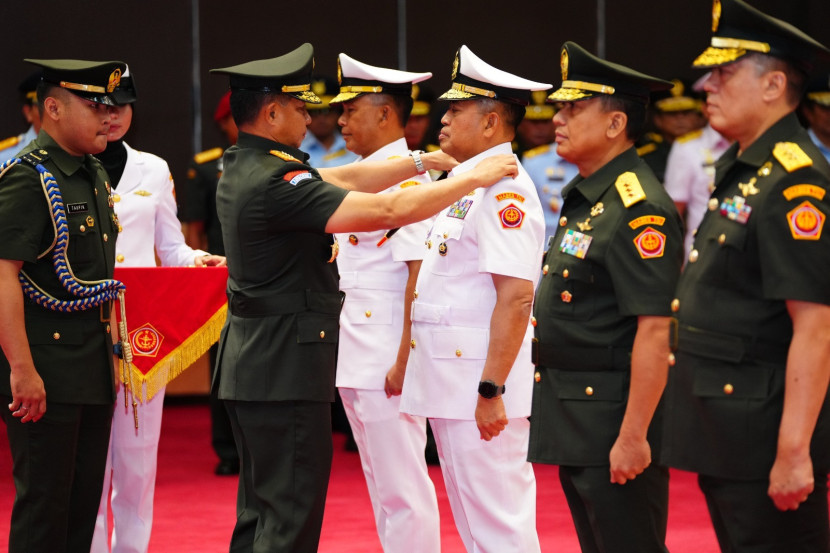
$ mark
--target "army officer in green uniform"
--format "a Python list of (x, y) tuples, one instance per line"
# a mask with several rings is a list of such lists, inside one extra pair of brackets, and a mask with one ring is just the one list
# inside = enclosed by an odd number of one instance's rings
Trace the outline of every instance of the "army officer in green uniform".
[(738, 0), (715, 1), (712, 44), (693, 64), (712, 70), (704, 85), (711, 126), (734, 143), (716, 163), (715, 189), (697, 233), (672, 306), (680, 323), (675, 366), (671, 369), (665, 399), (664, 460), (671, 466), (696, 472), (723, 552), (829, 552), (827, 476), (830, 469), (830, 403), (827, 397), (830, 374), (830, 236), (823, 230), (829, 211), (830, 168), (794, 115), (813, 60), (830, 61), (830, 51), (792, 26), (768, 16)]
[(439, 186), (415, 186), (382, 195), (371, 194), (431, 169), (450, 169), (455, 161), (441, 152), (340, 167), (318, 171), (306, 164), (307, 155), (299, 150), (309, 118), (304, 102), (319, 101), (310, 86), (313, 61), (313, 46), (306, 44), (283, 56), (212, 71), (230, 75), (232, 113), (240, 129), (238, 142), (224, 154), (224, 171), (218, 185), (217, 205), (228, 262), (229, 315), (221, 339), (214, 386), (228, 408), (241, 462), (236, 524), (231, 541), (230, 551), (302, 553), (317, 552), (332, 454), (330, 402), (334, 399), (334, 375), (341, 297), (335, 260), (339, 248), (331, 233), (391, 229), (428, 217), (475, 188), (490, 185), (507, 175), (518, 173), (514, 155), (501, 156)]
[(77, 60), (27, 60), (43, 68), (37, 92), (43, 127), (35, 140), (20, 152), (20, 159), (0, 179), (0, 401), (11, 450), (16, 494), (11, 518), (9, 552), (89, 552), (101, 492), (115, 395), (109, 301), (103, 301), (100, 289), (111, 290), (118, 285), (112, 279), (118, 226), (105, 170), (91, 154), (104, 150), (109, 123), (108, 104), (126, 66), (120, 62), (89, 62)]
[(670, 83), (597, 58), (573, 42), (566, 42), (561, 49), (562, 87), (548, 97), (562, 106), (555, 116), (557, 153), (578, 167), (579, 173), (561, 192), (564, 200), (558, 230), (549, 242), (534, 303), (536, 373), (532, 407), (529, 461), (559, 464), (559, 475), (584, 553), (617, 552), (647, 553), (664, 551), (669, 481), (667, 470), (654, 462), (656, 425), (652, 420), (664, 387), (668, 367), (669, 305), (681, 267), (683, 238), (680, 219), (672, 202), (649, 167), (638, 157), (634, 144), (644, 125), (650, 92), (671, 87)]

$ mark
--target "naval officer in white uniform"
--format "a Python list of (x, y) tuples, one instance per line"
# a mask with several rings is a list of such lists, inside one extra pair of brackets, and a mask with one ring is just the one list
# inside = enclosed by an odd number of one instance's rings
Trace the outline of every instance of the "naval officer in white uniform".
[[(535, 285), (539, 277), (544, 235), (544, 214), (533, 183), (520, 164), (518, 177), (503, 179), (489, 189), (477, 189), (438, 214), (430, 232), (412, 307), (412, 343), (401, 405), (403, 413), (428, 417), (435, 436), (443, 474), (456, 525), (468, 552), (531, 553), (540, 551), (536, 528), (536, 486), (532, 466), (527, 462), (533, 371), (530, 351), (532, 334), (529, 322)], [(452, 88), (438, 99), (450, 101), (439, 138), (442, 149), (460, 162), (450, 176), (462, 174), (489, 156), (511, 152), (511, 142), (533, 90), (547, 90), (552, 85), (530, 81), (491, 67), (463, 45), (454, 59)]]
[[(409, 312), (419, 268), (425, 251), (424, 241), (432, 221), (427, 220), (395, 230), (335, 234), (341, 249), (337, 260), (340, 276), (340, 289), (346, 293), (341, 319), (336, 382), (357, 445), (373, 508), (378, 534), (385, 553), (432, 553), (440, 551), (440, 527), (436, 494), (425, 463), (426, 418), (399, 413), (400, 395), (409, 354), (410, 330)], [(343, 112), (338, 121), (348, 149), (359, 156), (358, 160), (384, 160), (411, 155), (404, 137), (404, 128), (412, 107), (412, 84), (431, 78), (431, 73), (413, 73), (368, 65), (341, 53), (338, 59), (339, 93), (330, 103), (342, 105)], [(422, 171), (418, 176), (387, 189), (383, 193), (431, 182), (429, 174)]]

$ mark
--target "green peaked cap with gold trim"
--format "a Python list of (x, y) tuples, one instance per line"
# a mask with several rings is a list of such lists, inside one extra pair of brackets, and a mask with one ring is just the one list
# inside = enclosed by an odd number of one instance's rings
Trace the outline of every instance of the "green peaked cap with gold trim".
[(310, 43), (305, 43), (293, 51), (278, 57), (260, 60), (256, 60), (225, 68), (211, 69), (210, 73), (230, 75), (230, 90), (242, 90), (269, 93), (283, 93), (308, 103), (321, 103), (320, 99), (311, 89), (312, 74), (314, 66), (313, 47)]

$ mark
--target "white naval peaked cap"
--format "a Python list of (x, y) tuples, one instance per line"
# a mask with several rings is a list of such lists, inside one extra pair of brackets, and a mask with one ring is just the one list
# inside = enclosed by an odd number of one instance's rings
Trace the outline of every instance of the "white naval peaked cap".
[(426, 80), (432, 77), (432, 72), (425, 72), (417, 73), (369, 65), (354, 59), (341, 52), (338, 57), (338, 82), (340, 86), (340, 93), (329, 103), (338, 103), (348, 101), (367, 93), (380, 93), (407, 96), (412, 96), (412, 84)]
[(445, 100), (463, 100), (479, 98), (489, 98), (524, 105), (530, 104), (532, 91), (546, 90), (553, 88), (551, 84), (532, 81), (525, 79), (491, 66), (473, 53), (466, 45), (462, 45), (456, 54), (453, 66), (452, 78), (453, 82), (451, 89), (438, 98)]

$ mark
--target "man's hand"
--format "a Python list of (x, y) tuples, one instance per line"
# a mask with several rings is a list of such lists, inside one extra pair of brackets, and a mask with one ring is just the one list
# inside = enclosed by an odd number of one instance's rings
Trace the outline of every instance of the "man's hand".
[(481, 439), (488, 441), (499, 435), (508, 423), (502, 398), (500, 396), (492, 399), (485, 399), (479, 395), (476, 409), (475, 416)]
[(228, 265), (224, 256), (212, 255), (207, 255), (197, 256), (194, 261), (194, 265), (197, 267), (215, 266), (220, 267)]
[(779, 453), (776, 458), (770, 473), (770, 484), (768, 490), (768, 494), (772, 499), (778, 509), (782, 511), (795, 510), (803, 503), (814, 489), (814, 477), (812, 461), (808, 455), (803, 457), (785, 456)]
[(404, 364), (401, 366), (398, 362), (386, 373), (384, 389), (388, 398), (393, 396), (397, 396), (401, 395), (405, 375), (406, 365)]
[(611, 483), (623, 484), (641, 474), (651, 463), (651, 453), (650, 446), (645, 439), (630, 438), (619, 435), (610, 452), (610, 469)]
[(10, 382), (13, 400), (8, 407), (14, 417), (20, 418), (22, 423), (30, 422), (36, 422), (46, 413), (46, 395), (43, 381), (33, 366), (19, 367), (11, 371)]
[(433, 152), (421, 154), (421, 159), (424, 166), (427, 171), (450, 171), (458, 165), (458, 161), (453, 157), (439, 149)]
[(501, 154), (493, 156), (487, 157), (476, 165), (472, 171), (474, 175), (479, 181), (478, 187), (488, 187), (506, 177), (515, 178), (518, 174), (518, 162), (516, 156), (512, 154)]

